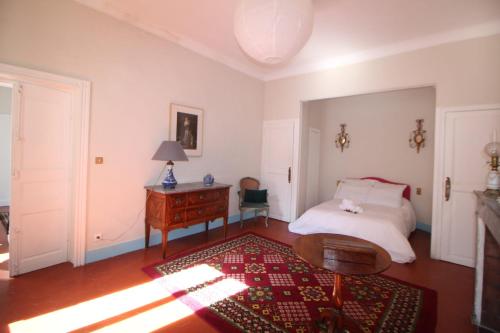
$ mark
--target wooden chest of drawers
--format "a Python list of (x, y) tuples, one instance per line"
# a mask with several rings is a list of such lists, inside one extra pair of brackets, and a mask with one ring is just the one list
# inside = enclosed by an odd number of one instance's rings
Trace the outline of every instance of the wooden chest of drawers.
[(229, 191), (230, 185), (220, 184), (216, 183), (209, 187), (205, 187), (202, 182), (180, 184), (174, 189), (165, 189), (161, 186), (146, 186), (145, 242), (146, 249), (149, 245), (150, 227), (162, 230), (162, 255), (165, 259), (167, 245), (168, 233), (171, 230), (182, 228), (205, 222), (205, 230), (208, 231), (208, 223), (219, 218), (223, 218), (224, 224), (224, 235), (226, 238), (228, 218), (228, 209)]

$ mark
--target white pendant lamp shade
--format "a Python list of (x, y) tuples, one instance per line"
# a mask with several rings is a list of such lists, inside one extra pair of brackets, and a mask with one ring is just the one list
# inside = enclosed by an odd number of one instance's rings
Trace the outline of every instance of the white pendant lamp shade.
[(240, 0), (235, 12), (234, 21), (234, 32), (237, 40), (241, 48), (250, 56), (261, 63), (270, 64), (277, 64), (288, 60), (300, 51), (307, 41), (311, 34), (313, 25), (313, 8), (311, 0)]

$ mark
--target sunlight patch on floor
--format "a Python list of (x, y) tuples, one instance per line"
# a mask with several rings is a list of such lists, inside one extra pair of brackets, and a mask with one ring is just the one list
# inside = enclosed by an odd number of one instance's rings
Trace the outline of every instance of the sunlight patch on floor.
[(3, 263), (9, 260), (9, 253), (0, 253), (0, 263)]
[(149, 304), (167, 297), (171, 296), (171, 292), (166, 289), (167, 286), (176, 289), (180, 288), (184, 289), (204, 283), (224, 275), (223, 273), (205, 264), (186, 269), (152, 281), (97, 298), (28, 319), (15, 322), (9, 324), (10, 333), (43, 331), (58, 332), (65, 332), (74, 330), (88, 326)]
[(118, 322), (94, 331), (102, 333), (123, 332), (129, 331), (132, 332), (151, 332), (159, 329), (191, 315), (196, 311), (202, 308), (209, 306), (230, 296), (247, 289), (247, 285), (234, 279), (228, 278), (190, 293), (166, 304), (161, 305), (152, 309)]

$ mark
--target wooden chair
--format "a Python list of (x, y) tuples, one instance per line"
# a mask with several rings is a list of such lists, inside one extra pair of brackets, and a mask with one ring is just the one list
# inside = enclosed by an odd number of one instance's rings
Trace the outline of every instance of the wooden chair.
[(256, 179), (251, 177), (245, 177), (240, 180), (240, 191), (238, 191), (239, 200), (240, 220), (240, 228), (243, 227), (243, 216), (245, 212), (250, 211), (254, 211), (256, 219), (260, 212), (266, 212), (265, 223), (266, 227), (268, 227), (269, 207), (267, 201), (267, 197), (265, 203), (253, 203), (244, 201), (245, 195), (245, 191), (248, 189), (258, 190), (260, 186), (260, 182)]

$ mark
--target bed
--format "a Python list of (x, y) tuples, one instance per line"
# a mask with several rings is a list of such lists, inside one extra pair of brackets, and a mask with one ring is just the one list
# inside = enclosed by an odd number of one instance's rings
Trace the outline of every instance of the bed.
[[(289, 231), (300, 234), (327, 233), (334, 233), (358, 237), (372, 242), (382, 247), (390, 253), (392, 261), (399, 263), (410, 263), (417, 258), (408, 240), (409, 235), (415, 230), (416, 224), (415, 212), (410, 201), (411, 190), (409, 186), (374, 177), (367, 177), (360, 179), (342, 180), (333, 200), (326, 201), (306, 211), (300, 218), (289, 224)], [(339, 207), (343, 199), (349, 199), (358, 203), (364, 212), (357, 214), (345, 211)], [(399, 201), (396, 197), (397, 192), (400, 196)]]

